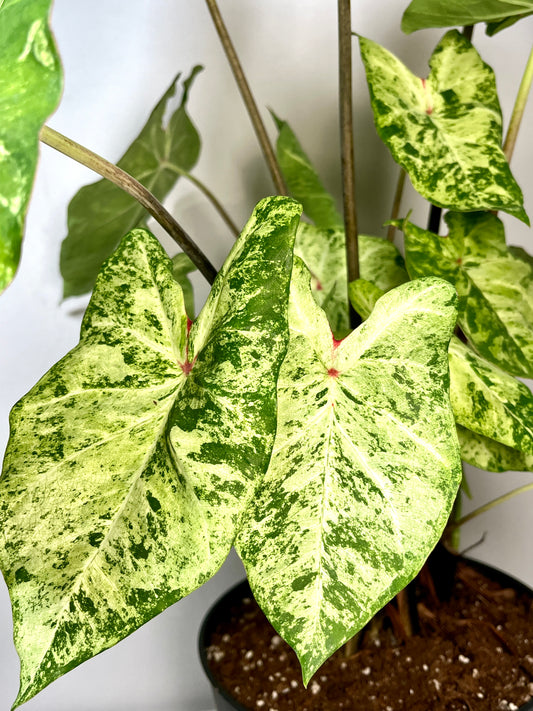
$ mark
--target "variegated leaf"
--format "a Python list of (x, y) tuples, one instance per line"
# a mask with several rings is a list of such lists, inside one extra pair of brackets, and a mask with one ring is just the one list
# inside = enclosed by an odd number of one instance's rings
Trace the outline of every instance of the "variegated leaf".
[(349, 296), (350, 302), (356, 312), (360, 315), (362, 320), (366, 320), (373, 310), (379, 298), (385, 293), (374, 284), (364, 279), (360, 278), (349, 283)]
[(503, 210), (528, 223), (523, 207), (523, 196), (511, 173), (501, 147), (502, 135), (502, 119), (493, 70), (485, 64), (469, 41), (457, 31), (450, 31), (444, 36), (431, 57), (429, 78), (422, 79), (412, 74), (404, 64), (388, 51), (368, 39), (360, 38), (361, 53), (365, 66), (377, 131), (390, 150), (394, 159), (406, 170), (416, 190), (435, 205), (459, 211)]
[(0, 139), (0, 292), (11, 283), (19, 262), (24, 223), (38, 157), (39, 133), (46, 118), (53, 112), (60, 98), (62, 82), (62, 72), (48, 23), (51, 0), (4, 0), (0, 5)]
[(449, 349), (450, 371), (450, 396), (454, 413), (457, 423), (476, 433), (494, 440), (509, 447), (533, 455), (533, 395), (525, 384), (479, 356), (457, 338), (453, 336)]
[(188, 317), (193, 321), (195, 316), (194, 295), (192, 284), (188, 276), (190, 273), (196, 271), (197, 268), (189, 257), (184, 253), (177, 253), (172, 259), (173, 276), (182, 289), (185, 307)]
[(459, 322), (463, 331), (476, 350), (484, 357), (517, 376), (533, 377), (533, 264), (506, 247), (503, 223), (496, 217), (488, 213), (464, 214), (446, 214), (449, 234), (443, 237), (417, 227), (408, 221), (403, 221), (407, 267), (412, 278), (433, 275), (447, 279), (455, 286), (459, 296)]
[[(325, 311), (334, 335), (339, 339), (347, 335), (350, 330), (347, 290), (347, 277), (345, 235), (343, 229), (322, 229), (302, 222), (297, 233), (295, 252), (305, 263), (311, 273), (311, 286), (316, 301)], [(408, 280), (403, 258), (394, 245), (383, 238), (359, 234), (359, 249), (360, 271), (365, 280), (371, 281), (385, 292)]]
[(256, 497), (253, 514), (235, 542), (246, 567), (253, 593), (279, 634), (296, 650), (302, 664), (305, 684), (323, 662), (416, 575), (439, 538), (452, 506), (461, 478), (459, 452), (448, 394), (447, 346), (456, 318), (454, 290), (444, 281), (432, 278), (403, 285), (381, 298), (369, 320), (341, 342), (334, 340), (325, 315), (312, 298), (307, 270), (298, 262), (293, 273), (289, 311), (290, 343), (278, 383), (278, 428), (270, 466)]
[[(116, 247), (123, 235), (131, 229), (144, 226), (149, 215), (136, 199), (108, 180), (101, 180), (80, 189), (71, 201), (68, 211), (68, 233), (62, 243), (60, 259), (60, 267), (64, 282), (64, 297), (82, 294), (92, 290), (101, 265)], [(202, 66), (195, 66), (188, 78), (183, 80), (180, 104), (166, 122), (165, 117), (168, 108), (175, 100), (179, 75), (173, 81), (150, 115), (145, 125), (119, 161), (117, 165), (138, 180), (156, 196), (161, 202), (183, 174), (193, 168), (198, 159), (200, 151), (200, 138), (188, 114), (187, 105), (190, 88)]]
[(288, 123), (280, 119), (272, 112), (273, 117), (279, 130), (277, 145), (277, 157), (284, 177), (290, 192), (303, 206), (304, 212), (318, 227), (325, 229), (342, 227), (344, 222), (336, 207), (334, 199), (325, 189), (316, 171)]
[(288, 342), (287, 307), (294, 236), (299, 218), (299, 206), (287, 198), (269, 198), (259, 204), (214, 284), (210, 299), (189, 332), (181, 290), (172, 277), (172, 264), (151, 234), (139, 229), (127, 236), (102, 270), (83, 323), (80, 344), (61, 361), (15, 406), (11, 418), (12, 431), (0, 484), (0, 560), (13, 604), (15, 640), (21, 659), (21, 687), (15, 706), (23, 703), (57, 677), (115, 643), (212, 576), (228, 554), (238, 522), (268, 464), (275, 431), (276, 377)]
[(526, 454), (506, 446), (496, 441), (472, 432), (458, 425), (457, 429), (461, 452), (461, 458), (467, 463), (480, 469), (493, 472), (516, 471), (533, 471), (533, 454)]
[(462, 0), (412, 0), (402, 18), (402, 30), (407, 33), (427, 28), (471, 25), (481, 22), (490, 23), (486, 33), (492, 34), (512, 24), (522, 18), (533, 14), (533, 0), (470, 0), (466, 2)]

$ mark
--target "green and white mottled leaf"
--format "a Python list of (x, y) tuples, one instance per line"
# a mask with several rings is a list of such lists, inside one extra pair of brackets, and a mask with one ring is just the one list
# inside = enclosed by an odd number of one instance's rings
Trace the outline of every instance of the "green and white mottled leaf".
[(235, 542), (245, 565), (254, 595), (280, 635), (295, 649), (301, 661), (305, 684), (321, 664), (416, 575), (440, 536), (451, 509), (461, 478), (459, 452), (448, 394), (447, 348), (456, 318), (456, 295), (448, 283), (437, 279), (421, 280), (401, 286), (380, 299), (369, 319), (340, 343), (334, 340), (325, 315), (312, 298), (307, 271), (295, 261), (289, 310), (290, 342), (278, 384), (278, 428), (270, 466), (255, 499), (253, 514)]
[(343, 217), (338, 211), (334, 199), (325, 189), (316, 171), (288, 123), (278, 118), (275, 114), (271, 112), (279, 132), (276, 148), (278, 161), (290, 193), (303, 205), (304, 213), (314, 222), (317, 227), (325, 229), (342, 227), (344, 223)]
[[(101, 265), (116, 247), (123, 235), (134, 228), (143, 226), (149, 215), (135, 199), (107, 180), (101, 180), (83, 188), (73, 197), (68, 210), (68, 233), (62, 244), (60, 259), (60, 267), (64, 282), (64, 297), (82, 294), (92, 290)], [(175, 101), (177, 76), (152, 112), (141, 132), (118, 162), (118, 166), (142, 183), (161, 202), (176, 183), (184, 171), (189, 172), (197, 162), (200, 151), (200, 138), (188, 114), (186, 107), (190, 88), (195, 77), (202, 67), (196, 66), (189, 77), (183, 83), (181, 103), (166, 122), (167, 107)]]
[(48, 23), (51, 0), (4, 0), (0, 5), (0, 133), (0, 292), (4, 290), (12, 280), (18, 266), (26, 214), (38, 158), (39, 133), (46, 119), (55, 109), (59, 101), (62, 84), (62, 74), (60, 64)]
[(488, 23), (487, 33), (492, 34), (533, 13), (533, 0), (470, 0), (466, 2), (462, 0), (412, 0), (402, 18), (402, 30), (407, 33), (429, 28), (471, 25), (482, 22)]
[[(316, 301), (326, 313), (333, 333), (337, 339), (345, 337), (350, 331), (347, 284), (346, 250), (344, 229), (324, 229), (302, 222), (297, 233), (295, 248), (295, 254), (303, 260), (311, 273), (311, 286)], [(359, 234), (359, 250), (360, 272), (365, 279), (374, 283), (384, 292), (408, 280), (403, 258), (395, 246), (383, 238)]]
[(461, 452), (461, 458), (469, 464), (483, 470), (493, 472), (516, 471), (533, 471), (533, 455), (521, 452), (506, 446), (496, 441), (472, 432), (458, 425), (457, 429)]
[(288, 198), (268, 198), (259, 204), (216, 280), (207, 304), (190, 330), (179, 285), (174, 281), (171, 263), (154, 237), (142, 229), (131, 232), (102, 268), (82, 328), (80, 344), (62, 360), (12, 409), (10, 437), (0, 484), (0, 561), (13, 605), (15, 643), (21, 659), (21, 686), (15, 706), (23, 703), (60, 675), (115, 643), (212, 576), (229, 553), (240, 518), (268, 464), (275, 433), (276, 377), (288, 343), (287, 313), (293, 242), (301, 207)]
[(193, 287), (188, 275), (196, 270), (197, 268), (189, 257), (184, 253), (177, 253), (172, 259), (173, 276), (176, 281), (181, 287), (183, 294), (186, 312), (190, 319), (194, 320), (195, 316), (194, 297)]
[(459, 322), (463, 331), (476, 350), (484, 357), (515, 375), (533, 377), (533, 264), (506, 246), (503, 223), (496, 217), (485, 212), (468, 215), (453, 213), (445, 217), (450, 233), (443, 237), (417, 227), (408, 221), (403, 222), (407, 268), (412, 278), (433, 275), (442, 277), (454, 284), (459, 296)]
[(476, 433), (528, 454), (533, 454), (533, 395), (527, 386), (515, 378), (475, 353), (457, 338), (453, 336), (449, 349), (450, 371), (450, 396), (454, 413), (457, 423)]
[(360, 278), (349, 283), (349, 295), (350, 303), (363, 320), (367, 319), (373, 310), (378, 300), (385, 293), (381, 289), (371, 282)]
[(376, 43), (360, 37), (361, 54), (365, 65), (374, 117), (378, 133), (390, 150), (395, 161), (406, 170), (415, 189), (435, 205), (458, 211), (503, 210), (529, 223), (523, 208), (522, 192), (513, 177), (501, 147), (502, 137), (502, 119), (493, 70), (481, 58), (469, 41), (457, 31), (450, 31), (441, 39), (430, 60), (430, 73), (427, 79), (418, 78), (396, 57)]

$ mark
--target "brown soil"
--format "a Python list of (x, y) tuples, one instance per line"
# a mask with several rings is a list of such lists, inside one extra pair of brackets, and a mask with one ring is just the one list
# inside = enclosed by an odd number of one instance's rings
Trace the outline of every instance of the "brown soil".
[(341, 649), (321, 667), (305, 690), (302, 684), (300, 668), (296, 656), (274, 631), (253, 599), (247, 597), (218, 628), (208, 649), (209, 663), (215, 676), (243, 706), (253, 711), (339, 711), (516, 711), (533, 696), (533, 621), (532, 598), (526, 591), (504, 587), (461, 561), (456, 568), (455, 585), (447, 602), (440, 602), (431, 586), (417, 590), (415, 604), (418, 612), (419, 634), (400, 640), (404, 636), (396, 608), (390, 608), (379, 629), (365, 634), (360, 650), (349, 656)]

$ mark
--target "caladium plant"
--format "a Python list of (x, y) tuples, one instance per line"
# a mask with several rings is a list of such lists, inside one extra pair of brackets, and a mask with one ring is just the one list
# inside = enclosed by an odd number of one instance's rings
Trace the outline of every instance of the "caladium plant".
[[(93, 291), (82, 325), (80, 342), (14, 406), (0, 486), (0, 564), (12, 600), (15, 641), (22, 665), (17, 707), (67, 671), (114, 644), (215, 575), (233, 545), (244, 563), (253, 593), (278, 632), (296, 650), (305, 681), (417, 575), (450, 522), (456, 527), (462, 460), (488, 471), (533, 469), (533, 395), (518, 377), (533, 377), (533, 256), (508, 244), (497, 210), (528, 223), (522, 193), (508, 164), (533, 74), (533, 58), (528, 63), (506, 142), (494, 73), (471, 43), (471, 31), (447, 30), (431, 56), (429, 76), (421, 78), (371, 38), (350, 38), (349, 0), (339, 0), (341, 79), (350, 75), (350, 42), (359, 43), (377, 132), (402, 170), (388, 238), (356, 234), (350, 140), (343, 140), (344, 212), (339, 211), (288, 121), (273, 114), (277, 143), (273, 150), (255, 109), (251, 113), (279, 194), (261, 198), (240, 232), (211, 192), (190, 174), (198, 159), (201, 141), (187, 108), (198, 66), (184, 79), (176, 78), (116, 167), (43, 124), (57, 103), (62, 73), (48, 23), (49, 1), (7, 0), (0, 4), (0, 103), (7, 118), (0, 129), (0, 289), (9, 285), (16, 268), (40, 138), (108, 179), (82, 189), (72, 200), (61, 258), (65, 297)], [(219, 274), (160, 202), (180, 177), (193, 181), (204, 191), (238, 237)], [(490, 35), (533, 12), (531, 2), (442, 3), (437, 0), (414, 0), (404, 14), (404, 31), (487, 22)], [(399, 207), (405, 177), (432, 206), (429, 228), (414, 224)], [(185, 250), (171, 259), (145, 225), (149, 210)], [(188, 274), (198, 268), (213, 287), (196, 319)], [(341, 114), (350, 134), (349, 81), (341, 82)], [(229, 42), (215, 0), (206, 0), (227, 50)], [(446, 209), (447, 234), (439, 234), (440, 209)], [(253, 102), (241, 73), (235, 72), (249, 104)], [(171, 99), (179, 91), (179, 106), (172, 110)]]

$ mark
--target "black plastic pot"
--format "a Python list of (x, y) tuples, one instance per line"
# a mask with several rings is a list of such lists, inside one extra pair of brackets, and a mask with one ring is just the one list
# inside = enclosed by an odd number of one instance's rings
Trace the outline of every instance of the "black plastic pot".
[[(236, 606), (245, 598), (252, 596), (247, 579), (229, 590), (212, 606), (205, 617), (199, 633), (199, 649), (200, 659), (205, 672), (211, 683), (217, 711), (251, 711), (235, 699), (231, 695), (214, 676), (209, 666), (207, 658), (207, 650), (211, 639), (220, 621), (230, 616), (231, 609)], [(533, 590), (505, 573), (490, 566), (473, 561), (467, 561), (470, 565), (491, 579), (498, 582), (504, 587), (511, 587), (520, 592), (533, 596)], [(533, 698), (518, 710), (520, 711), (533, 711)]]

